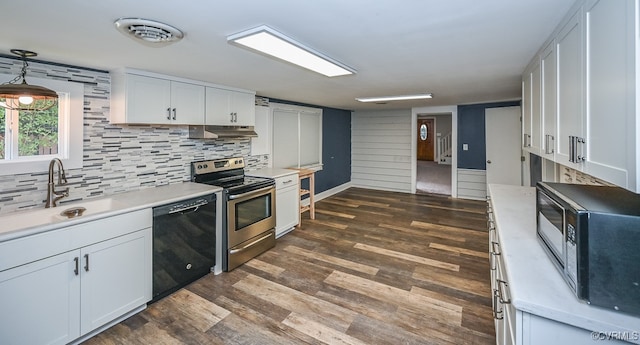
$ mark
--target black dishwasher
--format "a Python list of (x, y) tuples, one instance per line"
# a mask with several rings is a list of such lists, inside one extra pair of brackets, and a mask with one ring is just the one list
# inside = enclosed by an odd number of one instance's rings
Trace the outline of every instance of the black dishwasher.
[(203, 276), (210, 272), (215, 263), (215, 243), (216, 199), (215, 194), (211, 194), (184, 200), (153, 208), (153, 302), (160, 299)]

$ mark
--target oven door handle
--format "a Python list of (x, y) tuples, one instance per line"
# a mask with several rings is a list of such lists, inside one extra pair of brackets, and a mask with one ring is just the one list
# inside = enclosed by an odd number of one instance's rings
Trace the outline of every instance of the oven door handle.
[(274, 188), (274, 186), (270, 186), (262, 188), (255, 190), (248, 192), (240, 194), (234, 195), (229, 195), (228, 199), (231, 200), (232, 200), (245, 197), (254, 195), (259, 194), (265, 191), (270, 190)]
[(250, 243), (245, 245), (242, 247), (237, 249), (233, 249), (229, 250), (229, 254), (235, 254), (244, 250), (266, 239), (271, 236), (272, 236), (272, 233), (270, 231), (269, 233), (255, 240)]

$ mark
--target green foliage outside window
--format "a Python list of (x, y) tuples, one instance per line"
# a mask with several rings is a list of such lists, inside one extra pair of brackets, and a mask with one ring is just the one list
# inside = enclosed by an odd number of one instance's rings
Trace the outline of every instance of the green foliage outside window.
[[(54, 154), (58, 153), (58, 109), (55, 107), (46, 111), (38, 112), (24, 111), (20, 111), (18, 118), (19, 125), (18, 136), (18, 156), (30, 156)], [(6, 123), (5, 109), (0, 107), (0, 159), (6, 159), (5, 151)]]
[(19, 156), (29, 156), (53, 154), (57, 153), (58, 149), (58, 119), (57, 108), (54, 108), (41, 112), (21, 111), (19, 115), (19, 129), (18, 146)]

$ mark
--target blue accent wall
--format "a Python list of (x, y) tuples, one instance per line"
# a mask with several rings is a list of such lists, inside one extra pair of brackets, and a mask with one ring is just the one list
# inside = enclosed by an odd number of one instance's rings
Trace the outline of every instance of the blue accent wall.
[[(347, 110), (326, 107), (271, 98), (270, 101), (279, 103), (319, 108), (323, 109), (322, 122), (322, 153), (323, 169), (315, 173), (315, 194), (319, 193), (341, 185), (350, 181), (351, 175), (351, 111)], [(302, 188), (308, 188), (308, 184), (305, 179)]]
[[(520, 101), (513, 101), (509, 102), (485, 103), (482, 104), (464, 105), (458, 106), (458, 145), (457, 149), (458, 159), (458, 168), (471, 169), (486, 170), (486, 149), (485, 126), (485, 109), (490, 108), (516, 106), (520, 106)], [(463, 144), (468, 144), (469, 148), (466, 152), (463, 149)]]

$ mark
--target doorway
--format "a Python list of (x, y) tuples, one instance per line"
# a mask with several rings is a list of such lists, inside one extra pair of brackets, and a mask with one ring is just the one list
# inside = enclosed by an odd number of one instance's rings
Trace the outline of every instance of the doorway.
[(417, 130), (416, 151), (416, 193), (452, 195), (451, 164), (453, 151), (451, 146), (452, 130), (452, 118), (451, 114), (418, 114), (416, 125)]
[(486, 176), (487, 184), (497, 183), (498, 184), (522, 185), (522, 173), (520, 131), (521, 124), (520, 119), (521, 110), (519, 106), (513, 107), (487, 108), (485, 112), (486, 161)]
[(417, 135), (418, 139), (417, 148), (417, 161), (434, 161), (434, 142), (433, 137), (434, 133), (433, 129), (434, 123), (434, 119), (418, 119), (418, 131)]

